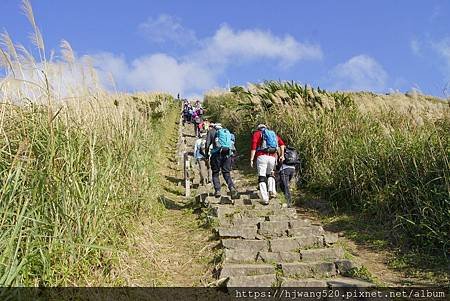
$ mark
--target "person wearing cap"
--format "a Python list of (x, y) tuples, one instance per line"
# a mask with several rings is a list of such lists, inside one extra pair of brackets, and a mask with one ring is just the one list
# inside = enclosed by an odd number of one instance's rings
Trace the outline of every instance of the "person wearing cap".
[(219, 123), (210, 123), (210, 129), (207, 134), (205, 148), (207, 157), (210, 153), (210, 165), (212, 172), (212, 180), (215, 192), (215, 197), (221, 197), (221, 185), (219, 176), (221, 171), (233, 199), (238, 197), (238, 193), (236, 189), (231, 176), (232, 162), (232, 157), (229, 155), (225, 155), (221, 154), (220, 150), (215, 147), (216, 134), (219, 129), (222, 129), (222, 125)]
[[(269, 153), (264, 150), (259, 149), (263, 142), (263, 131), (268, 127), (263, 124), (259, 124), (256, 131), (252, 135), (251, 145), (250, 164), (253, 169), (255, 159), (258, 177), (258, 184), (262, 199), (264, 204), (269, 204), (269, 197), (276, 197), (276, 182), (274, 176), (274, 169), (276, 165), (278, 155), (277, 152), (273, 153)], [(280, 159), (283, 160), (283, 155), (280, 150), (285, 146), (284, 141), (276, 134), (280, 155)]]
[(206, 131), (202, 131), (201, 130), (199, 139), (197, 139), (194, 145), (194, 157), (199, 167), (200, 179), (200, 183), (204, 186), (210, 182), (211, 176), (209, 170), (210, 172), (209, 160), (208, 156), (206, 154)]

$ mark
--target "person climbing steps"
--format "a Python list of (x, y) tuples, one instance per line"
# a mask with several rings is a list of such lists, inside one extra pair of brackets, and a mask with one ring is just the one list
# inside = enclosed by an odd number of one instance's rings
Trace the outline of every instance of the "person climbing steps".
[(261, 195), (263, 204), (269, 205), (269, 197), (276, 198), (276, 184), (274, 176), (274, 171), (276, 164), (278, 151), (280, 147), (285, 145), (284, 141), (273, 131), (267, 128), (267, 126), (263, 124), (259, 124), (256, 131), (253, 133), (251, 143), (250, 165), (253, 169), (255, 158), (258, 178), (258, 185)]
[(232, 136), (228, 129), (222, 127), (221, 123), (217, 123), (212, 125), (207, 133), (205, 149), (207, 157), (209, 154), (210, 146), (212, 146), (210, 159), (210, 163), (212, 171), (212, 180), (215, 192), (214, 194), (216, 198), (221, 196), (221, 186), (219, 176), (221, 171), (233, 199), (238, 199), (239, 195), (236, 189), (231, 176), (232, 160)]

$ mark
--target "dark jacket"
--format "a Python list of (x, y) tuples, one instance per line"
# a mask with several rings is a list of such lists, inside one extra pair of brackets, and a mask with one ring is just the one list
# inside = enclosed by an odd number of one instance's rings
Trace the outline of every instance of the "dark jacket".
[(205, 150), (206, 155), (208, 158), (210, 147), (212, 144), (214, 147), (215, 138), (216, 134), (216, 130), (215, 128), (211, 128), (207, 133), (206, 139)]

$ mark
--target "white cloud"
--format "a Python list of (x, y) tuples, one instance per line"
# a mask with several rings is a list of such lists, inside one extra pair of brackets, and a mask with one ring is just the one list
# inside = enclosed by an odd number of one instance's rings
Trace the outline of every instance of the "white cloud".
[(323, 55), (320, 46), (300, 42), (288, 35), (281, 37), (258, 29), (235, 31), (227, 25), (222, 25), (213, 36), (200, 40), (195, 37), (195, 33), (182, 27), (177, 19), (166, 15), (162, 15), (155, 19), (149, 19), (139, 27), (147, 33), (148, 37), (158, 42), (173, 41), (186, 43), (195, 42), (195, 47), (191, 47), (183, 57), (176, 57), (163, 53), (151, 53), (129, 61), (123, 56), (106, 53), (91, 55), (95, 61), (95, 66), (99, 69), (103, 82), (110, 86), (109, 73), (113, 74), (120, 90), (164, 90), (172, 93), (191, 94), (201, 93), (205, 90), (216, 87), (219, 77), (233, 64), (237, 62), (242, 64), (259, 60), (269, 60), (284, 68), (289, 67), (302, 60), (322, 59)]
[(96, 66), (100, 73), (102, 81), (106, 86), (110, 86), (109, 77), (109, 73), (113, 74), (120, 90), (131, 90), (135, 91), (152, 90), (156, 90), (169, 92), (173, 94), (182, 93), (192, 93), (199, 90), (207, 89), (216, 85), (216, 74), (210, 69), (194, 62), (184, 62), (166, 54), (159, 53), (141, 57), (128, 63), (123, 56), (116, 56), (110, 53), (103, 53), (105, 54), (93, 56)]
[(139, 29), (145, 36), (145, 37), (154, 42), (161, 43), (169, 41), (174, 42), (181, 45), (185, 45), (191, 43), (195, 43), (197, 40), (195, 32), (182, 26), (179, 19), (169, 15), (162, 14), (155, 18), (149, 18), (144, 22), (139, 25)]
[(448, 76), (450, 77), (450, 38), (445, 38), (438, 42), (436, 42), (431, 44), (434, 50), (445, 62), (444, 73)]
[(363, 90), (378, 91), (386, 89), (386, 82), (388, 78), (388, 75), (381, 65), (373, 58), (367, 55), (359, 55), (353, 57), (346, 62), (338, 65), (331, 71), (331, 78), (335, 89), (356, 90)]
[(222, 25), (216, 32), (213, 37), (204, 41), (206, 45), (198, 54), (208, 61), (226, 63), (232, 60), (246, 61), (260, 59), (271, 59), (277, 61), (284, 67), (289, 67), (301, 60), (322, 59), (323, 55), (320, 46), (305, 43), (301, 43), (288, 34), (283, 37), (276, 36), (269, 32), (256, 29), (249, 30), (235, 31), (227, 25)]

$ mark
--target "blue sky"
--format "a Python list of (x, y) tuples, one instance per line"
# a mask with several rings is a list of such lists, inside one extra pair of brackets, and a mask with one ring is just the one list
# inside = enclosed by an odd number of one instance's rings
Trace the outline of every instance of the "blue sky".
[[(450, 1), (427, 0), (417, 1), (395, 0), (361, 1), (357, 0), (339, 1), (270, 1), (266, 0), (236, 1), (196, 1), (80, 0), (75, 1), (31, 0), (37, 22), (43, 33), (47, 49), (58, 49), (61, 39), (69, 41), (80, 60), (87, 55), (91, 56), (106, 86), (110, 83), (108, 75), (113, 74), (119, 90), (165, 90), (186, 95), (200, 94), (209, 88), (239, 85), (269, 79), (294, 80), (331, 90), (369, 90), (377, 92), (406, 91), (415, 88), (425, 93), (444, 97), (443, 89), (450, 80)], [(0, 0), (0, 30), (6, 29), (14, 40), (32, 49), (28, 36), (32, 28), (20, 10), (20, 0)]]

